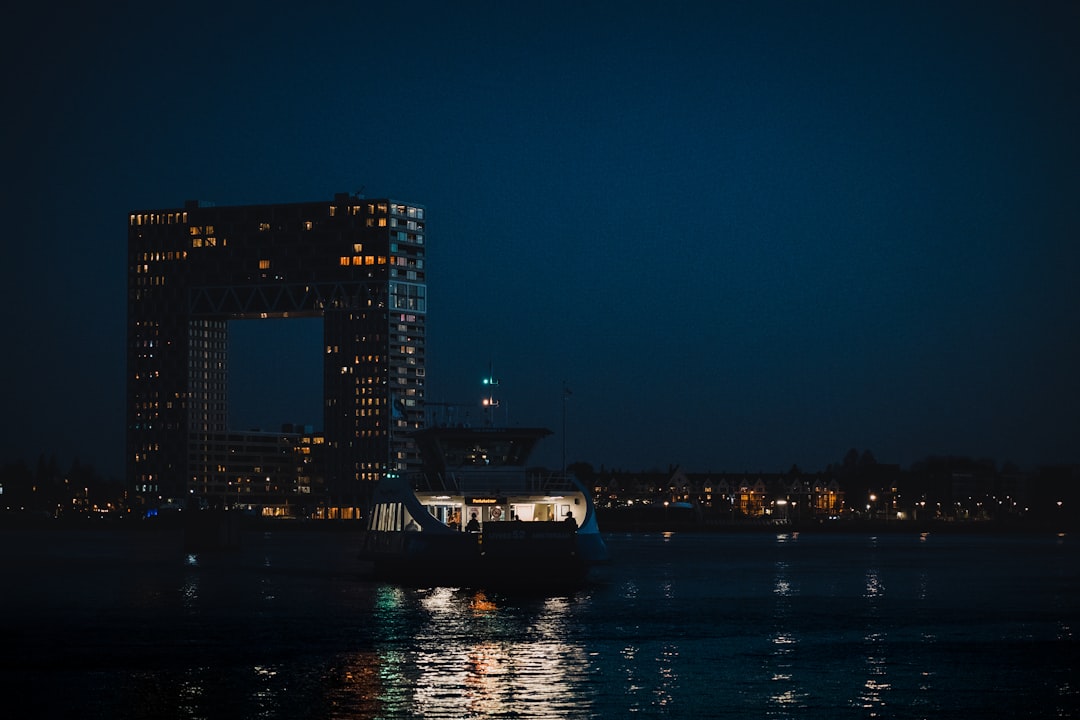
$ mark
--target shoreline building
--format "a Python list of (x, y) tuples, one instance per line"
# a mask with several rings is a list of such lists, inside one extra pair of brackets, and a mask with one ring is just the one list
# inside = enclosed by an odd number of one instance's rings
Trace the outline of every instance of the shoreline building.
[(354, 517), (365, 507), (375, 481), (386, 471), (419, 469), (420, 456), (406, 433), (424, 425), (426, 307), (425, 210), (421, 205), (340, 193), (328, 201), (220, 207), (190, 200), (183, 207), (136, 211), (129, 213), (128, 266), (126, 468), (128, 481), (146, 501), (196, 496), (228, 505), (230, 469), (219, 461), (223, 439), (230, 431), (228, 414), (229, 326), (231, 321), (321, 317), (323, 328), (323, 476), (330, 504), (323, 516)]
[(204, 474), (213, 479), (212, 490), (200, 496), (200, 503), (222, 505), (267, 517), (296, 517), (325, 515), (328, 508), (321, 462), (324, 437), (310, 427), (284, 424), (278, 432), (252, 430), (210, 434), (208, 439), (207, 460), (199, 460)]

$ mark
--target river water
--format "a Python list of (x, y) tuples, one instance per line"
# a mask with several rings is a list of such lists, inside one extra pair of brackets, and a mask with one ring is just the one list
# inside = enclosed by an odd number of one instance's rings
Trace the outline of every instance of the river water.
[(175, 533), (110, 529), (0, 530), (0, 688), (8, 717), (145, 718), (624, 718), (629, 716), (687, 718), (1080, 718), (1080, 538), (1074, 535), (883, 534), (609, 534), (612, 563), (595, 571), (588, 585), (569, 594), (514, 596), (457, 588), (410, 589), (368, 581), (358, 573), (355, 533), (311, 530), (248, 532), (237, 552), (187, 554)]

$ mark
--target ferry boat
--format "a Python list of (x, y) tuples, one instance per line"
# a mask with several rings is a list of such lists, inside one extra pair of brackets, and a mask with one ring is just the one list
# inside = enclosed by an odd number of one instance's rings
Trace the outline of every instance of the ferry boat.
[(360, 558), (370, 564), (373, 576), (410, 585), (502, 588), (551, 588), (585, 580), (591, 567), (607, 560), (608, 551), (599, 531), (591, 493), (570, 473), (530, 469), (526, 463), (538, 441), (552, 432), (544, 428), (462, 427), (433, 427), (412, 433), (423, 459), (423, 471), (412, 476), (389, 473), (376, 485)]

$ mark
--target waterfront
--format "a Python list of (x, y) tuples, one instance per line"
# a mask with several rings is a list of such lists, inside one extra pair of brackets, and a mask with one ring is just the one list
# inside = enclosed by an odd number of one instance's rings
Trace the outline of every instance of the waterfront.
[(1080, 601), (1080, 546), (1075, 535), (724, 533), (610, 533), (606, 537), (614, 559), (579, 591), (562, 595), (517, 597), (459, 589), (403, 589), (359, 577), (352, 532), (249, 531), (238, 552), (187, 554), (176, 533), (112, 530), (0, 530), (0, 568), (3, 572), (0, 677), (7, 707), (33, 706), (32, 717), (309, 718), (428, 717), (620, 718), (632, 715), (675, 717), (791, 718), (1076, 717), (1080, 696), (1076, 659)]

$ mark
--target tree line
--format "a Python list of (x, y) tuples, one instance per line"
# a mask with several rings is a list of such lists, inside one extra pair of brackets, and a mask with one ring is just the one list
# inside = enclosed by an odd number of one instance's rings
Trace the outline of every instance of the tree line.
[(53, 457), (42, 454), (33, 468), (22, 459), (0, 466), (0, 510), (40, 513), (56, 517), (85, 514), (106, 509), (114, 511), (123, 509), (130, 495), (124, 483), (113, 478), (107, 478), (92, 466), (77, 459), (63, 469)]

